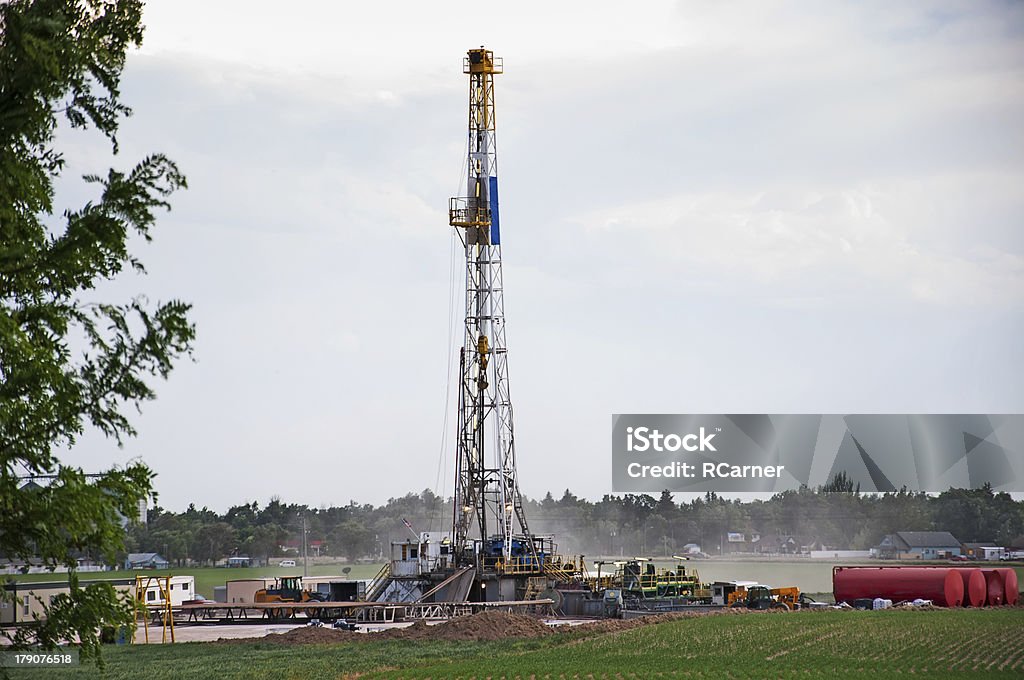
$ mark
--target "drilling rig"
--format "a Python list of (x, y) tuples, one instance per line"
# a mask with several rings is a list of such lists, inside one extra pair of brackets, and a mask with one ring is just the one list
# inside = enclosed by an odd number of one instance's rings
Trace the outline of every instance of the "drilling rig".
[[(449, 223), (456, 228), (464, 248), (466, 274), (464, 340), (460, 355), (455, 497), (453, 507), (453, 540), (456, 563), (465, 564), (476, 560), (477, 548), (484, 548), (484, 568), (488, 559), (509, 564), (521, 558), (540, 560), (534, 537), (530, 535), (518, 488), (512, 408), (509, 393), (498, 194), (494, 76), (502, 72), (502, 61), (484, 48), (469, 50), (463, 69), (470, 79), (467, 172), (467, 196), (449, 199)], [(484, 545), (474, 545), (473, 533)]]
[(392, 544), (391, 559), (368, 589), (368, 599), (396, 601), (505, 601), (529, 599), (561, 582), (570, 582), (579, 575), (583, 561), (561, 559), (551, 537), (530, 533), (518, 485), (512, 404), (509, 394), (498, 189), (494, 76), (503, 73), (502, 59), (483, 47), (469, 50), (463, 62), (463, 71), (469, 78), (468, 142), (466, 195), (449, 200), (449, 225), (455, 229), (465, 253), (465, 312), (458, 381), (455, 484), (450, 534), (425, 532), (412, 540)]

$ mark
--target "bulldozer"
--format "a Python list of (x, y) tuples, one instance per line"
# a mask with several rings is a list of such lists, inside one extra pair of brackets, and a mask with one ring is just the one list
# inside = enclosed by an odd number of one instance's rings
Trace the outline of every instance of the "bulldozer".
[(259, 589), (254, 595), (254, 603), (299, 603), (313, 601), (324, 601), (324, 597), (320, 594), (302, 588), (301, 576), (288, 576), (275, 579), (274, 587)]
[(754, 585), (744, 589), (740, 589), (729, 594), (728, 607), (733, 608), (745, 608), (755, 610), (781, 609), (792, 610), (801, 608), (804, 602), (804, 596), (797, 587), (770, 588), (764, 585)]

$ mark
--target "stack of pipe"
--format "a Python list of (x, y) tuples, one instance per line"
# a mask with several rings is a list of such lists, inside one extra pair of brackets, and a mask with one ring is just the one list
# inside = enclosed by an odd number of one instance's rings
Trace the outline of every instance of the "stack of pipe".
[(976, 607), (1015, 604), (1018, 599), (1018, 580), (1015, 570), (1007, 568), (992, 569), (939, 567), (935, 566), (913, 567), (894, 566), (880, 567), (838, 567), (833, 568), (833, 589), (836, 602), (851, 603), (855, 600), (881, 598), (899, 601), (930, 600), (936, 605), (949, 607), (964, 606)]
[(833, 589), (836, 602), (851, 603), (855, 600), (869, 598), (883, 598), (898, 602), (918, 600), (929, 600), (938, 606), (960, 607), (964, 599), (964, 578), (954, 570), (907, 567), (834, 567), (833, 572)]
[[(984, 569), (988, 590), (990, 595), (994, 592), (997, 597), (1001, 599), (1001, 602), (993, 602), (991, 597), (988, 605), (993, 606), (1000, 604), (1013, 605), (1017, 603), (1019, 595), (1018, 588), (1018, 578), (1015, 570), (1011, 568), (998, 568), (994, 569)], [(989, 585), (990, 580), (993, 582), (998, 582), (998, 585)]]
[[(973, 567), (975, 568), (957, 568), (953, 570), (961, 573), (965, 582), (964, 606), (986, 606), (1014, 605), (1018, 600), (1018, 579), (1015, 570), (1010, 568), (998, 568), (988, 569)], [(967, 591), (968, 587), (968, 572), (975, 572), (980, 574), (980, 582), (974, 577), (969, 577), (979, 585), (982, 597), (978, 603), (968, 601)], [(946, 567), (931, 566), (927, 568), (942, 569)]]
[(994, 571), (1000, 573), (1003, 579), (1005, 603), (1009, 605), (1014, 605), (1018, 602), (1019, 592), (1018, 578), (1016, 571), (1011, 568), (999, 568)]
[(964, 586), (964, 593), (963, 606), (980, 607), (985, 606), (987, 599), (987, 584), (986, 579), (981, 569), (975, 568), (954, 568), (950, 570), (959, 574), (963, 580)]
[(983, 571), (986, 583), (987, 599), (988, 606), (1001, 606), (1004, 602), (1004, 589), (1003, 576), (994, 569), (987, 569)]

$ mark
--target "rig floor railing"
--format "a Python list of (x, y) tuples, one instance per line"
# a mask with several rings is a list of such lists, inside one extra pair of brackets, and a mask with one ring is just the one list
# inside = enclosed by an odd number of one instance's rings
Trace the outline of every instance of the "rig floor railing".
[(186, 616), (184, 623), (244, 623), (251, 624), (266, 620), (281, 622), (318, 619), (346, 618), (369, 622), (389, 622), (423, 620), (444, 620), (486, 611), (501, 611), (542, 615), (551, 615), (552, 599), (536, 599), (523, 601), (481, 602), (393, 603), (383, 602), (316, 602), (294, 603), (208, 603), (180, 605), (172, 608), (172, 614)]

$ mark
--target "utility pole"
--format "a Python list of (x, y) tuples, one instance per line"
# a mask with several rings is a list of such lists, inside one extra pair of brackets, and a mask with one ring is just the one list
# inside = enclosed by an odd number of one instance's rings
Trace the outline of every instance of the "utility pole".
[(303, 555), (303, 574), (304, 580), (308, 575), (308, 564), (307, 541), (306, 517), (304, 512), (301, 513), (302, 519), (302, 533)]

